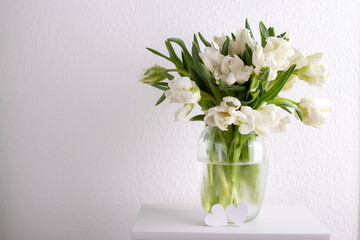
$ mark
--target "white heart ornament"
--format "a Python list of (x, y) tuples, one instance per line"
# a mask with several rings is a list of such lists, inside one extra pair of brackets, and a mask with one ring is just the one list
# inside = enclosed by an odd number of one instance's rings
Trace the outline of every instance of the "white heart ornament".
[(247, 205), (243, 203), (239, 203), (236, 208), (234, 205), (228, 205), (225, 210), (227, 217), (233, 222), (237, 225), (240, 226), (245, 220), (248, 214), (248, 207)]
[(214, 204), (211, 209), (211, 213), (206, 215), (204, 219), (204, 221), (207, 225), (212, 226), (214, 227), (227, 225), (227, 218), (223, 207), (219, 204)]

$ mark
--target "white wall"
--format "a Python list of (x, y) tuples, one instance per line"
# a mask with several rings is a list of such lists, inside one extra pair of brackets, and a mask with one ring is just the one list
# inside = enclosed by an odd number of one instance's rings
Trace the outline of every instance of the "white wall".
[(359, 1), (253, 1), (138, 1), (22, 1), (0, 1), (0, 220), (0, 240), (32, 239), (42, 240), (69, 239), (130, 239), (129, 233), (140, 205), (145, 202), (156, 203), (197, 203), (199, 199), (197, 190), (196, 151), (197, 138), (203, 127), (201, 123), (172, 122), (174, 111), (179, 107), (165, 103), (157, 107), (153, 106), (161, 93), (137, 82), (143, 69), (156, 63), (165, 64), (162, 60), (146, 51), (145, 47), (149, 46), (165, 52), (164, 40), (169, 37), (181, 37), (189, 44), (194, 32), (201, 31), (208, 39), (215, 34), (228, 33), (243, 25), (246, 16), (255, 30), (260, 19), (280, 32), (290, 30), (294, 45), (309, 52), (321, 51), (327, 54), (327, 61), (332, 77), (331, 83), (322, 91), (300, 83), (288, 94), (297, 99), (305, 95), (329, 98), (334, 102), (336, 110), (331, 121), (321, 129), (313, 129), (294, 122), (287, 133), (274, 136), (268, 143), (268, 154), (271, 160), (265, 204), (306, 205), (311, 211), (331, 232), (333, 240), (357, 240), (359, 193), (359, 65)]

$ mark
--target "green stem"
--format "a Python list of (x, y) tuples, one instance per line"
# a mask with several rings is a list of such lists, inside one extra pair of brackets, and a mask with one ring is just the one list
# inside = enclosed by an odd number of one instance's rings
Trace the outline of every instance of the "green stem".
[(191, 76), (190, 75), (187, 71), (179, 69), (166, 69), (167, 72), (177, 72), (187, 76)]
[(278, 97), (274, 97), (276, 98), (274, 99), (285, 100), (289, 101), (297, 105), (300, 103), (295, 101), (294, 101), (290, 99), (285, 98), (277, 96)]

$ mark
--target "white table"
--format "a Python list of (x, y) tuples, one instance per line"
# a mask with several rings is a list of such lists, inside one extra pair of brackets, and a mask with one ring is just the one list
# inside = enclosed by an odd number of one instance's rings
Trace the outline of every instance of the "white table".
[(320, 222), (314, 218), (312, 214), (304, 207), (298, 206), (263, 206), (261, 212), (257, 218), (251, 222), (245, 223), (240, 227), (230, 225), (223, 227), (210, 227), (205, 225), (203, 221), (203, 216), (205, 215), (200, 207), (144, 204), (141, 208), (135, 223), (132, 229), (132, 238), (138, 240), (206, 240), (288, 240), (330, 240), (330, 234)]

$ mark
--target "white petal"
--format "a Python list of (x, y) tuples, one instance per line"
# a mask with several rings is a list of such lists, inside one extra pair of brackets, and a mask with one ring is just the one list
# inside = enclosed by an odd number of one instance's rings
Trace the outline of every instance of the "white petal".
[(185, 118), (192, 110), (194, 106), (194, 104), (184, 104), (184, 106), (175, 112), (174, 117), (175, 117), (175, 121), (178, 121)]

